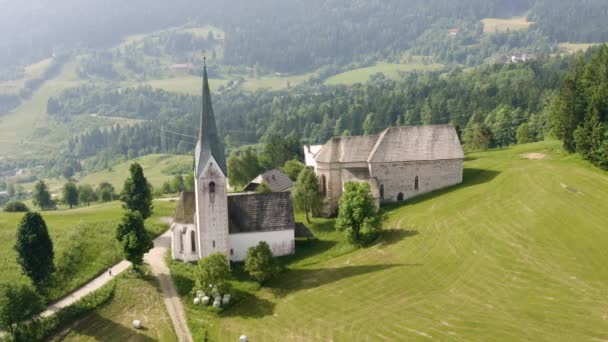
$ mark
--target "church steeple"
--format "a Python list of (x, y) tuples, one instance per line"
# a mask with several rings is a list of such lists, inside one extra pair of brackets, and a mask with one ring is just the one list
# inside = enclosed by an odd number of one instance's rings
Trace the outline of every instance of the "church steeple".
[(204, 62), (203, 73), (202, 98), (202, 104), (199, 135), (195, 153), (195, 175), (198, 178), (210, 157), (213, 156), (218, 166), (226, 176), (227, 175), (224, 149), (220, 141), (218, 136), (214, 114), (212, 106), (210, 91), (206, 66), (206, 62)]

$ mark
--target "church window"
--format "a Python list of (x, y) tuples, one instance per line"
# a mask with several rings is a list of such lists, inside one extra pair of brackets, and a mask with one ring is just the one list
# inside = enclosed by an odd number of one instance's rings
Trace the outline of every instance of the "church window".
[(399, 193), (397, 197), (398, 202), (399, 201), (403, 201), (404, 197), (404, 194), (403, 193)]
[(216, 245), (214, 239), (212, 242), (212, 246), (214, 249)]
[(234, 250), (232, 249), (230, 249), (230, 254), (233, 255), (234, 255)]
[(195, 233), (194, 231), (191, 231), (191, 250), (192, 252), (196, 252)]
[(380, 198), (383, 199), (384, 197), (384, 186), (382, 183), (380, 186)]
[(417, 175), (415, 178), (415, 190), (418, 190), (419, 188), (419, 179)]
[(322, 193), (324, 196), (327, 195), (327, 182), (325, 174), (324, 176), (323, 174), (321, 178), (322, 182)]
[(180, 253), (183, 253), (184, 248), (183, 239), (183, 233), (181, 232), (179, 232), (179, 237), (180, 249)]
[(215, 184), (214, 182), (210, 182), (209, 185), (209, 193), (215, 193)]

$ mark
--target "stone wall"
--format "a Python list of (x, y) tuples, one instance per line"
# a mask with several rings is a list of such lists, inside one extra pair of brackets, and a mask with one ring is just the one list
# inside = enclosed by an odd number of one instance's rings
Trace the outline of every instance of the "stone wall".
[[(456, 159), (452, 160), (423, 161), (415, 162), (375, 163), (370, 164), (370, 175), (377, 178), (379, 187), (383, 190), (382, 202), (393, 202), (398, 201), (399, 194), (403, 194), (403, 200), (408, 199), (426, 193), (453, 185), (461, 183), (463, 175), (463, 159)], [(418, 189), (416, 189), (416, 177), (418, 177)]]
[(274, 256), (281, 256), (295, 254), (295, 244), (294, 229), (288, 230), (261, 232), (230, 234), (230, 260), (235, 261), (241, 261), (245, 260), (248, 249), (257, 245), (260, 241), (266, 241), (270, 247)]
[[(181, 224), (173, 223), (171, 227), (172, 233), (172, 259), (190, 262), (198, 260), (198, 247), (196, 243), (198, 239), (195, 224)], [(192, 235), (194, 232), (194, 249), (192, 245)]]

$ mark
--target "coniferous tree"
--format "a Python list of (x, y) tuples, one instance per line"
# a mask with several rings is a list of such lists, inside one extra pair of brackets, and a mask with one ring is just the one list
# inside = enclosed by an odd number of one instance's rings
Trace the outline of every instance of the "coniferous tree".
[(124, 202), (123, 207), (126, 209), (138, 211), (144, 219), (148, 218), (151, 214), (153, 209), (152, 202), (152, 191), (151, 186), (144, 175), (142, 167), (137, 162), (130, 165), (130, 177), (126, 179), (120, 199)]
[(79, 195), (77, 186), (73, 183), (69, 182), (64, 185), (63, 190), (63, 202), (68, 205), (69, 205), (70, 209), (75, 205), (79, 205), (78, 204)]
[(293, 188), (292, 197), (295, 208), (305, 212), (307, 222), (310, 223), (310, 216), (315, 215), (319, 212), (323, 204), (323, 196), (319, 187), (319, 181), (312, 168), (306, 167), (300, 172)]
[(144, 221), (139, 211), (127, 210), (124, 214), (116, 230), (116, 238), (121, 245), (123, 254), (126, 260), (130, 261), (132, 263), (134, 270), (138, 270), (143, 263), (143, 255), (153, 247), (153, 243), (146, 231), (144, 225)]
[(54, 270), (54, 266), (53, 262), (54, 256), (53, 243), (49, 235), (47, 227), (45, 222), (39, 213), (29, 212), (24, 215), (19, 224), (17, 234), (15, 249), (17, 253), (17, 263), (21, 266), (23, 274), (29, 277), (35, 286), (40, 289), (46, 280), (48, 280), (51, 274)]

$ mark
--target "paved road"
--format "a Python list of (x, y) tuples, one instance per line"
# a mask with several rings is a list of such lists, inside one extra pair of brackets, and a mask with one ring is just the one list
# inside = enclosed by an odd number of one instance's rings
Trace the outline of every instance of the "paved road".
[[(169, 230), (154, 240), (154, 248), (144, 255), (144, 261), (149, 264), (152, 272), (159, 280), (163, 298), (168, 312), (172, 320), (177, 337), (179, 342), (194, 342), (187, 323), (184, 307), (178, 295), (165, 260), (165, 256), (171, 245), (171, 231)], [(44, 317), (50, 316), (62, 309), (73, 304), (80, 299), (89, 294), (102, 287), (112, 280), (112, 278), (128, 269), (132, 265), (129, 261), (124, 260), (111, 268), (112, 277), (107, 271), (59, 301), (49, 306), (41, 315)], [(163, 219), (164, 222), (170, 223), (171, 219)]]
[(154, 248), (147, 254), (144, 257), (145, 262), (148, 263), (153, 274), (158, 278), (162, 292), (163, 297), (168, 313), (171, 318), (179, 342), (194, 342), (187, 323), (184, 307), (178, 295), (168, 267), (165, 260), (165, 256), (171, 245), (171, 231), (169, 230), (159, 237), (154, 242)]

